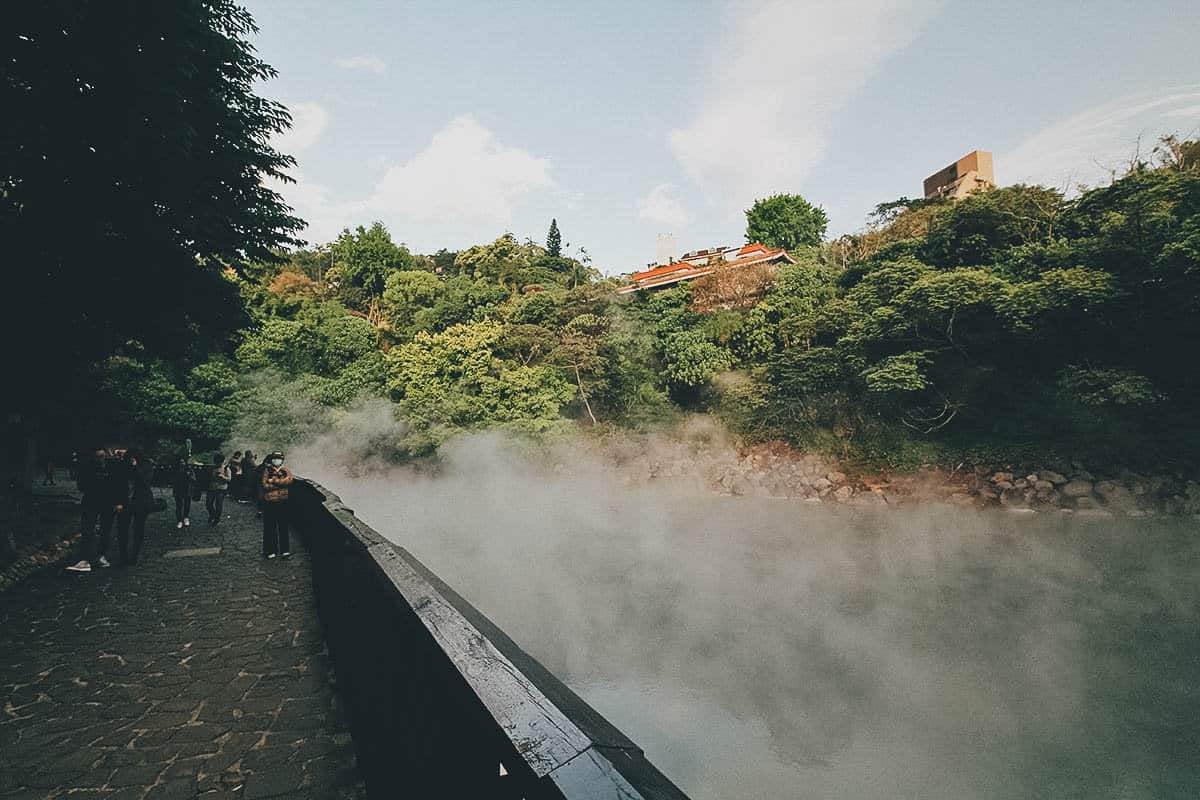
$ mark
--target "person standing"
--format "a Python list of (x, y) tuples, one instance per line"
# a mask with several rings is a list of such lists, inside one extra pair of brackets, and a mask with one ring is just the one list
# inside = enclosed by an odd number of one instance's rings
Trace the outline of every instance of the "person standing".
[(66, 569), (71, 572), (84, 573), (91, 571), (94, 564), (105, 569), (111, 565), (106, 556), (113, 523), (116, 516), (123, 508), (124, 492), (117, 489), (119, 478), (103, 447), (95, 447), (89, 457), (80, 464), (77, 484), (82, 494), (81, 503), (81, 529), (80, 560)]
[(242, 503), (249, 502), (257, 500), (259, 492), (258, 484), (261, 478), (260, 468), (252, 451), (247, 450), (242, 460), (243, 473), (242, 488)]
[(287, 516), (290, 491), (294, 478), (289, 469), (283, 465), (285, 456), (277, 451), (272, 453), (264, 460), (261, 472), (261, 503), (263, 523), (263, 556), (271, 560), (277, 556), (285, 558), (290, 556), (290, 546)]
[(239, 503), (244, 495), (243, 474), (243, 466), (242, 451), (235, 451), (229, 460), (230, 479), (229, 486), (229, 496)]
[(206, 507), (210, 525), (216, 525), (220, 523), (223, 511), (223, 504), (231, 477), (231, 472), (228, 462), (224, 461), (221, 453), (214, 456), (206, 497)]
[(189, 519), (193, 488), (196, 483), (196, 477), (193, 469), (186, 456), (182, 454), (178, 459), (173, 475), (172, 485), (177, 519), (177, 530), (190, 525)]
[[(126, 455), (126, 476), (130, 486), (130, 494), (129, 503), (117, 517), (118, 544), (122, 565), (137, 565), (144, 539), (146, 519), (154, 504), (152, 481), (154, 463), (136, 450), (130, 450)], [(133, 533), (132, 547), (129, 546), (129, 536), (131, 524)]]

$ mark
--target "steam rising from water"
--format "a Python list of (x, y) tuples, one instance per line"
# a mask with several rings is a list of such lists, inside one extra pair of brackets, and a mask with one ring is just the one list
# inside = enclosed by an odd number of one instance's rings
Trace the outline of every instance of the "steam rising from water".
[(362, 458), (363, 445), (388, 433), (391, 412), (381, 407), (356, 416), (334, 434), (292, 453), (296, 470), (328, 486), (380, 533), (407, 547), (647, 750), (647, 755), (694, 798), (1154, 798), (1200, 796), (1200, 644), (1200, 537), (1192, 520), (1080, 520), (1058, 515), (1019, 518), (935, 508), (917, 512), (870, 512), (791, 501), (714, 497), (688, 484), (630, 487), (606, 457), (579, 443), (538, 451), (495, 436), (464, 437), (449, 444), (435, 473)]

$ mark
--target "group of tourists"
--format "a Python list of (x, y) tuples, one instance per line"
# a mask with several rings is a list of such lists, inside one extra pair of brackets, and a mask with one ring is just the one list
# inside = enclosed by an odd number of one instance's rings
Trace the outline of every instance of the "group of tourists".
[(239, 503), (261, 502), (261, 483), (264, 470), (268, 467), (271, 457), (282, 454), (274, 453), (259, 465), (252, 451), (237, 451), (227, 458), (218, 453), (214, 456), (211, 465), (197, 467), (185, 455), (181, 455), (172, 472), (172, 489), (175, 502), (176, 528), (190, 527), (190, 512), (193, 499), (198, 499), (201, 492), (205, 494), (205, 507), (210, 525), (218, 525), (222, 519), (224, 502), (227, 495)]
[[(107, 557), (112, 531), (116, 527), (120, 565), (136, 565), (143, 545), (147, 517), (156, 507), (152, 484), (155, 474), (155, 463), (141, 451), (134, 449), (116, 452), (98, 446), (78, 462), (76, 480), (81, 493), (81, 550), (78, 562), (66, 568), (72, 572), (89, 572), (95, 567), (106, 568), (112, 566)], [(280, 451), (272, 452), (260, 464), (251, 451), (238, 451), (228, 458), (218, 453), (209, 465), (195, 464), (183, 453), (170, 468), (170, 485), (174, 499), (177, 530), (190, 527), (191, 503), (204, 492), (209, 526), (218, 526), (224, 516), (224, 502), (227, 494), (240, 503), (256, 503), (263, 523), (263, 558), (290, 557), (287, 515), (290, 486), (294, 479)]]

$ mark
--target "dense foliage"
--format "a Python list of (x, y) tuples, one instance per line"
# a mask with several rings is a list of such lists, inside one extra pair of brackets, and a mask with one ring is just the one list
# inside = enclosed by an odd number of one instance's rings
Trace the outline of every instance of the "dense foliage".
[(770, 247), (790, 250), (819, 245), (824, 237), (828, 221), (825, 211), (811, 204), (800, 195), (780, 194), (756, 201), (746, 212), (747, 224), (746, 238), (748, 242), (758, 242)]
[(291, 124), (286, 109), (253, 93), (254, 84), (275, 74), (247, 42), (255, 26), (247, 12), (229, 0), (83, 2), (6, 3), (0, 15), (4, 32), (0, 64), (0, 102), (5, 120), (0, 133), (0, 236), (10, 266), (5, 277), (6, 306), (3, 321), (10, 376), (21, 376), (14, 408), (41, 415), (44, 428), (64, 428), (89, 415), (96, 386), (81, 369), (124, 349), (178, 363), (196, 362), (248, 322), (230, 268), (273, 257), (276, 247), (295, 244), (292, 236), (302, 224), (263, 179), (285, 180), (293, 159), (272, 149), (268, 139)]
[(491, 243), (425, 257), (396, 245), (382, 224), (345, 232), (326, 249), (291, 251), (280, 262), (259, 264), (236, 281), (254, 320), (233, 347), (183, 371), (134, 353), (114, 357), (104, 367), (113, 402), (165, 438), (187, 435), (218, 443), (240, 421), (239, 433), (286, 439), (327, 423), (330, 415), (370, 397), (390, 399), (405, 433), (395, 444), (402, 453), (428, 453), (454, 431), (494, 426), (546, 433), (575, 424), (636, 426), (668, 418), (682, 409), (715, 413), (748, 439), (784, 438), (879, 465), (1097, 453), (1131, 463), (1150, 457), (1185, 459), (1194, 451), (1200, 376), (1180, 357), (1200, 345), (1200, 174), (1188, 161), (1143, 165), (1113, 183), (1069, 200), (1052, 190), (1018, 184), (949, 203), (904, 200), (882, 205), (867, 232), (794, 252), (797, 263), (780, 267), (763, 292), (721, 294), (710, 286), (699, 304), (692, 284), (622, 298), (584, 262), (506, 234)]

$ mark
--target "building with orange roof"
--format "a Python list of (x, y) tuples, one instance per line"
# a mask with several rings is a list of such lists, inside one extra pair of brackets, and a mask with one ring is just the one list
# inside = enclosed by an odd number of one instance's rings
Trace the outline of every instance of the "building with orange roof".
[(619, 294), (630, 294), (637, 291), (658, 289), (711, 274), (718, 270), (734, 270), (759, 265), (775, 266), (781, 263), (796, 263), (785, 249), (772, 249), (760, 243), (750, 243), (739, 247), (715, 247), (686, 253), (678, 260), (662, 265), (652, 265), (646, 270), (634, 273), (630, 277), (630, 284), (617, 290)]

